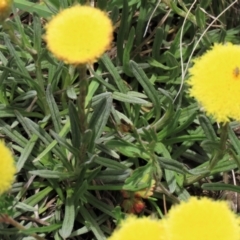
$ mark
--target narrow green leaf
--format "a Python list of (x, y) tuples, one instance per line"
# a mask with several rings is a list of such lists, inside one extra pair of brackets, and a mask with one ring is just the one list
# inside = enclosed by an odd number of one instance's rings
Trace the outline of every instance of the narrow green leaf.
[(136, 104), (149, 104), (149, 102), (140, 98), (132, 96), (131, 95), (118, 92), (114, 92), (112, 96), (113, 98), (113, 99), (124, 102)]
[(125, 35), (128, 30), (129, 22), (128, 24), (129, 13), (128, 0), (123, 0), (123, 6), (121, 18), (121, 23), (118, 31), (117, 46), (117, 55), (120, 62), (124, 61), (123, 60), (123, 53), (124, 41)]
[(160, 49), (163, 41), (164, 33), (162, 28), (158, 28), (155, 35), (153, 43), (152, 54), (153, 60), (154, 58), (157, 62), (159, 59), (160, 53)]
[[(51, 143), (52, 145), (53, 140), (49, 134), (43, 129), (35, 123), (29, 119), (25, 118), (25, 120), (28, 124), (28, 127), (31, 132), (35, 134), (43, 141), (46, 146), (49, 146)], [(67, 169), (72, 169), (72, 167), (71, 165), (67, 160), (66, 154), (64, 152), (60, 147), (54, 144), (52, 150), (54, 154), (59, 157)]]
[(96, 108), (94, 108), (94, 112), (92, 116), (89, 124), (89, 128), (94, 131), (94, 137), (95, 141), (99, 138), (107, 122), (111, 111), (112, 103), (112, 97), (110, 93), (109, 95), (98, 104)]
[(0, 127), (1, 131), (7, 135), (12, 141), (16, 142), (19, 146), (24, 147), (27, 145), (28, 140), (25, 138), (24, 138), (22, 134), (21, 134), (17, 131), (12, 129), (7, 123), (0, 119)]
[(65, 213), (63, 222), (61, 230), (59, 231), (61, 236), (65, 239), (69, 237), (72, 232), (74, 224), (75, 217), (76, 215), (74, 201), (74, 192), (72, 189), (68, 189), (67, 192), (67, 194), (65, 206)]
[(214, 129), (213, 128), (212, 124), (208, 118), (204, 115), (200, 115), (199, 117), (199, 121), (202, 128), (207, 138), (211, 141), (217, 141), (218, 139)]
[(120, 91), (120, 92), (125, 93), (127, 93), (127, 88), (122, 79), (118, 71), (114, 65), (113, 64), (110, 58), (105, 54), (104, 54), (101, 59), (101, 60), (110, 73), (112, 75), (115, 82), (115, 83)]
[[(53, 188), (49, 186), (45, 188), (36, 193), (28, 198), (24, 200), (24, 203), (31, 206), (35, 206), (36, 204), (40, 204), (38, 203), (49, 195), (49, 194), (53, 189)], [(15, 212), (14, 216), (12, 217), (15, 218), (16, 218), (23, 214), (23, 210), (22, 209), (19, 213), (19, 211)]]
[(41, 43), (42, 45), (42, 24), (40, 20), (40, 17), (34, 13), (33, 16), (33, 29), (34, 33), (33, 40), (33, 46), (35, 50), (36, 50), (38, 54), (40, 54), (42, 50)]
[(125, 46), (123, 56), (123, 70), (128, 76), (132, 76), (132, 73), (129, 66), (130, 56), (130, 55), (132, 48), (134, 40), (135, 35), (135, 31), (134, 27), (132, 27), (129, 34), (128, 40)]
[(130, 65), (132, 69), (134, 75), (139, 82), (143, 88), (146, 94), (152, 102), (155, 113), (156, 114), (155, 121), (159, 119), (160, 117), (160, 104), (156, 90), (152, 84), (150, 82), (148, 78), (142, 69), (138, 67), (137, 63), (133, 62), (135, 61), (130, 61)]
[(145, 0), (141, 0), (139, 13), (137, 21), (136, 32), (136, 45), (138, 46), (142, 43), (143, 39), (144, 32), (144, 28), (146, 25), (148, 18), (147, 14), (149, 7), (149, 6)]
[(120, 163), (113, 159), (104, 158), (102, 157), (96, 156), (93, 161), (98, 164), (102, 166), (104, 166), (111, 169), (122, 170), (124, 170), (128, 168), (124, 165)]
[(32, 170), (34, 171), (29, 171), (30, 174), (38, 176), (45, 178), (56, 179), (66, 179), (72, 176), (72, 174), (56, 171), (46, 170)]
[(16, 51), (10, 41), (8, 35), (7, 36), (4, 32), (3, 37), (4, 35), (4, 41), (9, 51), (11, 56), (13, 56), (19, 69), (21, 72), (23, 74), (29, 78), (31, 79), (31, 78), (23, 62), (19, 56), (16, 52)]
[(158, 157), (159, 164), (163, 167), (161, 168), (163, 168), (174, 171), (175, 172), (177, 172), (183, 174), (193, 174), (185, 167), (184, 166), (184, 165), (175, 160), (171, 159), (164, 158), (162, 157)]
[(79, 211), (83, 218), (84, 218), (86, 226), (87, 224), (88, 226), (91, 230), (95, 236), (97, 240), (105, 240), (106, 238), (100, 227), (98, 223), (88, 210), (83, 206), (81, 206), (80, 211)]
[(57, 142), (65, 148), (69, 150), (69, 152), (73, 153), (75, 156), (79, 156), (80, 150), (79, 152), (79, 148), (76, 148), (70, 145), (66, 140), (66, 139), (61, 137), (56, 133), (50, 129), (50, 133), (57, 141)]
[(29, 157), (32, 152), (33, 149), (38, 139), (39, 138), (35, 135), (32, 135), (32, 137), (30, 139), (27, 143), (27, 144), (24, 148), (22, 153), (18, 159), (16, 166), (18, 171), (19, 173), (20, 171), (23, 167), (25, 163)]
[(203, 11), (200, 6), (201, 5), (198, 5), (195, 11), (196, 21), (198, 25), (200, 28), (201, 29), (205, 29), (206, 21), (205, 12), (203, 12)]
[(71, 139), (73, 147), (78, 148), (80, 147), (81, 137), (82, 139), (80, 128), (80, 123), (78, 113), (74, 104), (70, 101), (68, 107), (69, 111), (69, 115), (71, 130)]
[(93, 206), (101, 211), (106, 214), (114, 218), (115, 217), (112, 211), (113, 211), (113, 207), (112, 207), (108, 204), (104, 203), (103, 201), (99, 201), (96, 197), (89, 192), (87, 192), (86, 195), (87, 199), (89, 204), (93, 205)]
[(50, 17), (52, 14), (52, 12), (45, 6), (47, 5), (41, 4), (33, 3), (29, 1), (23, 0), (14, 0), (14, 5), (15, 3), (16, 8), (18, 8), (24, 11), (34, 13), (32, 12), (36, 12), (39, 16), (46, 18)]
[(150, 58), (149, 57), (148, 62), (151, 66), (159, 68), (165, 70), (173, 70), (177, 67), (176, 66), (174, 67), (170, 67), (165, 65), (160, 62), (159, 62), (156, 60), (152, 58)]
[(233, 184), (219, 183), (206, 183), (202, 184), (201, 188), (205, 190), (216, 191), (221, 191), (225, 190), (235, 192), (240, 193), (240, 188), (239, 186), (231, 185)]
[(230, 141), (233, 146), (235, 151), (236, 151), (237, 155), (240, 156), (240, 142), (238, 138), (230, 126), (228, 128), (228, 134)]
[(49, 84), (46, 91), (46, 98), (50, 111), (51, 117), (53, 122), (54, 128), (57, 133), (59, 133), (61, 128), (61, 124), (60, 121), (61, 119), (58, 107), (53, 96), (52, 91), (51, 85)]
[(33, 227), (26, 230), (22, 230), (23, 233), (29, 235), (35, 233), (49, 233), (54, 231), (60, 228), (62, 225), (61, 223), (55, 224), (57, 223), (53, 224), (52, 224), (48, 226), (38, 227), (33, 228), (35, 227)]

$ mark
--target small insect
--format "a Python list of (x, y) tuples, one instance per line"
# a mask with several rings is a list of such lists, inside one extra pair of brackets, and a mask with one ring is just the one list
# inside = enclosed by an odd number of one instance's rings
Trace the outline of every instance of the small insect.
[(239, 67), (236, 67), (233, 71), (234, 76), (237, 77), (240, 75), (240, 71)]

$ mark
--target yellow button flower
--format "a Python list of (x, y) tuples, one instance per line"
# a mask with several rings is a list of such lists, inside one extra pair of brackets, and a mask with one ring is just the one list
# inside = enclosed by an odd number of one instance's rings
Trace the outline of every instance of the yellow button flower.
[(12, 184), (14, 180), (14, 175), (16, 172), (16, 168), (15, 166), (13, 157), (10, 150), (6, 147), (3, 141), (0, 141), (0, 163), (1, 161), (0, 168), (0, 195), (10, 189)]
[(164, 223), (166, 230), (167, 236), (166, 240), (233, 240), (240, 240), (240, 234), (239, 221), (236, 216), (229, 208), (227, 203), (222, 201), (214, 201), (210, 199), (205, 198), (199, 199), (193, 197), (187, 202), (183, 202), (180, 204), (175, 206), (170, 210), (166, 219)]
[(111, 237), (107, 239), (110, 240), (165, 240), (164, 233), (164, 229), (160, 221), (156, 220), (146, 217), (138, 218), (134, 216), (129, 216), (127, 219), (122, 222), (119, 229), (115, 230)]
[(4, 21), (8, 16), (10, 12), (12, 3), (12, 0), (0, 0), (0, 22)]
[(194, 66), (189, 71), (191, 76), (187, 83), (190, 85), (190, 95), (196, 98), (208, 115), (212, 116), (216, 121), (226, 123), (231, 119), (240, 120), (240, 50), (240, 46), (229, 43), (224, 45), (220, 44), (215, 44), (212, 49), (208, 51), (201, 57), (196, 60)]
[(111, 21), (103, 11), (89, 6), (83, 6), (77, 5), (62, 11), (54, 17), (52, 19), (46, 26), (46, 33), (45, 40), (46, 40), (48, 49), (60, 60), (64, 61), (66, 63), (76, 65), (90, 63), (96, 61), (110, 46), (113, 35), (113, 27)]

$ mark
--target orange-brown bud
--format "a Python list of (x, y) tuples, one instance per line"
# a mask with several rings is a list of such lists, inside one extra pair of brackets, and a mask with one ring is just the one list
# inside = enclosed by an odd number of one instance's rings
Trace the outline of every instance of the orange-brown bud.
[(12, 0), (0, 0), (0, 23), (4, 21), (8, 16), (11, 10), (12, 2)]
[(125, 199), (122, 204), (122, 206), (124, 210), (124, 212), (135, 214), (138, 214), (142, 212), (145, 207), (145, 203), (139, 198), (135, 198), (131, 199)]

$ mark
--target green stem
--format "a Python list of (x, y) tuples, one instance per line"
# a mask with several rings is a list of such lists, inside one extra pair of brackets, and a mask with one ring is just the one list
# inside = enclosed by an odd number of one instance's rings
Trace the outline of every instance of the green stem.
[(196, 176), (193, 176), (189, 178), (184, 181), (184, 186), (188, 186), (194, 184), (196, 182), (197, 182), (206, 177), (210, 174), (208, 173), (204, 173), (204, 174)]
[(80, 150), (80, 163), (83, 163), (86, 155), (86, 151), (87, 147), (85, 143), (83, 141), (85, 132), (87, 129), (87, 116), (85, 110), (85, 105), (88, 89), (88, 82), (86, 72), (86, 65), (80, 65), (82, 66), (78, 66), (79, 74), (79, 93), (77, 101), (78, 109), (78, 113), (80, 124), (81, 141)]
[(221, 160), (224, 155), (224, 154), (226, 150), (226, 145), (228, 137), (228, 123), (221, 125), (220, 130), (221, 130), (220, 137), (220, 143), (219, 148), (215, 153), (210, 161), (209, 170), (211, 170), (215, 167), (219, 160)]

